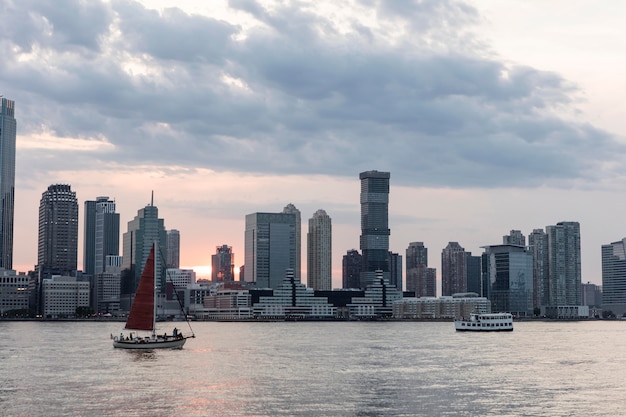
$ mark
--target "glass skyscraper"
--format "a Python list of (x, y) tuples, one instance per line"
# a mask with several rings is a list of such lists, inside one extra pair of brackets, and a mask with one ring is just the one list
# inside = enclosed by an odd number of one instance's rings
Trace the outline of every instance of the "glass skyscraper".
[(626, 238), (619, 241), (606, 245), (602, 245), (601, 251), (602, 257), (602, 308), (607, 311), (611, 311), (618, 316), (623, 316), (626, 312)]
[(105, 260), (108, 255), (115, 256), (119, 256), (120, 224), (120, 217), (116, 210), (115, 201), (110, 200), (105, 196), (97, 197), (95, 201), (89, 200), (84, 202), (84, 234), (83, 269), (84, 273), (92, 276), (104, 272), (105, 268)]
[(0, 268), (8, 269), (12, 269), (13, 255), (13, 234), (14, 212), (15, 157), (16, 147), (16, 121), (14, 113), (15, 108), (14, 101), (0, 97), (0, 205)]
[(390, 278), (389, 238), (390, 232), (388, 221), (389, 186), (390, 180), (390, 173), (373, 170), (360, 173), (361, 189), (360, 197), (361, 211), (361, 225), (360, 248), (362, 252), (363, 262), (360, 285), (363, 290), (377, 278), (376, 271), (382, 271), (382, 278), (389, 282)]

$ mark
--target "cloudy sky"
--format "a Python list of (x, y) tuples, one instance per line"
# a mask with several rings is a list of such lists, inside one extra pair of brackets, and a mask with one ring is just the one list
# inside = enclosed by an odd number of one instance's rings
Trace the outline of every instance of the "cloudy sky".
[[(512, 228), (529, 232), (563, 220), (581, 222), (583, 282), (601, 282), (600, 245), (626, 237), (626, 223), (622, 214), (626, 205), (626, 128), (623, 124), (626, 62), (626, 2), (606, 0), (600, 8), (592, 0), (419, 0), (260, 1), (6, 0), (0, 3), (0, 94), (15, 101), (18, 124), (14, 268), (22, 272), (33, 268), (37, 255), (37, 211), (42, 192), (52, 183), (70, 183), (81, 204), (103, 194), (116, 200), (123, 228), (150, 201), (151, 190), (167, 228), (181, 231), (181, 262), (185, 267), (208, 265), (217, 245), (232, 245), (238, 266), (243, 263), (244, 215), (259, 211), (279, 211), (290, 202), (303, 212), (303, 267), (307, 221), (317, 209), (324, 208), (333, 220), (333, 285), (341, 286), (341, 256), (358, 245), (360, 230), (359, 172), (374, 169), (391, 172), (390, 221), (392, 250), (403, 255), (410, 241), (423, 241), (429, 249), (429, 266), (440, 269), (440, 250), (453, 240), (477, 255), (481, 246), (500, 243)], [(79, 262), (82, 266), (82, 217)]]

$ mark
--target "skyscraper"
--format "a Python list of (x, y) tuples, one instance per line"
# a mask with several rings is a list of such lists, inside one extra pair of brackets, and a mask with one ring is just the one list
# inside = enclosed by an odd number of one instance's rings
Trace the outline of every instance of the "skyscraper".
[[(436, 275), (433, 269), (428, 267), (428, 251), (423, 242), (411, 242), (406, 250), (406, 291), (415, 292), (416, 298), (425, 297), (436, 297)], [(432, 272), (428, 270), (433, 270)]]
[(347, 289), (355, 289), (360, 288), (360, 278), (362, 267), (362, 257), (356, 249), (347, 250), (347, 254), (342, 257), (342, 288)]
[(105, 196), (97, 197), (95, 201), (85, 201), (84, 206), (84, 229), (83, 272), (89, 275), (94, 276), (105, 271), (105, 261), (107, 256), (119, 256), (120, 228), (120, 219), (119, 214), (115, 212), (116, 208), (115, 201), (110, 200)]
[(460, 246), (458, 242), (450, 242), (442, 251), (442, 296), (450, 296), (456, 293), (463, 293), (467, 292), (467, 253), (464, 248)]
[(548, 241), (546, 233), (541, 229), (535, 229), (528, 235), (529, 244), (529, 248), (533, 255), (533, 307), (537, 308), (548, 305), (549, 284), (548, 277)]
[(246, 216), (245, 221), (246, 226), (244, 239), (245, 243), (245, 280), (249, 282), (255, 282), (258, 288), (278, 288), (283, 280), (287, 269), (295, 269), (296, 261), (296, 213), (253, 213)]
[(332, 228), (331, 219), (325, 211), (321, 209), (315, 212), (309, 220), (309, 228), (307, 236), (307, 286), (316, 290), (332, 290)]
[(382, 276), (388, 283), (390, 279), (389, 250), (389, 241), (390, 231), (388, 223), (388, 213), (389, 191), (390, 173), (373, 170), (360, 173), (359, 177), (361, 182), (360, 202), (361, 206), (361, 226), (360, 247), (362, 252), (363, 262), (361, 277), (361, 288), (364, 289), (377, 278), (376, 271), (382, 271)]
[(53, 275), (73, 275), (77, 268), (78, 224), (78, 203), (75, 192), (71, 191), (71, 186), (64, 184), (50, 185), (42, 195), (39, 208), (38, 249), (38, 264), (37, 269), (40, 273), (42, 278)]
[(235, 280), (234, 273), (234, 254), (231, 247), (225, 244), (216, 248), (216, 254), (212, 255), (212, 281), (216, 282), (233, 281)]
[(581, 263), (580, 240), (580, 226), (578, 222), (560, 222), (556, 225), (546, 226), (546, 232), (548, 239), (548, 305), (552, 307), (563, 306), (577, 306), (581, 304)]
[(157, 242), (160, 251), (156, 256), (156, 275), (159, 279), (159, 288), (163, 291), (165, 287), (165, 258), (167, 251), (167, 236), (163, 219), (158, 218), (158, 209), (151, 200), (150, 204), (139, 210), (134, 219), (128, 222), (127, 231), (123, 235), (122, 293), (121, 295), (124, 311), (130, 307), (130, 300), (135, 292), (143, 269), (153, 243)]
[(621, 317), (626, 313), (626, 238), (619, 241), (606, 245), (602, 245), (602, 309), (613, 312), (616, 316)]
[(14, 113), (14, 101), (0, 97), (0, 268), (12, 270), (13, 252), (14, 196), (15, 172), (16, 132), (16, 121)]
[(290, 203), (283, 208), (283, 213), (289, 214), (293, 214), (295, 217), (295, 257), (294, 276), (297, 281), (301, 282), (301, 220), (301, 212), (291, 203)]
[(166, 230), (167, 238), (167, 248), (166, 263), (168, 268), (178, 269), (180, 266), (180, 233), (177, 229)]

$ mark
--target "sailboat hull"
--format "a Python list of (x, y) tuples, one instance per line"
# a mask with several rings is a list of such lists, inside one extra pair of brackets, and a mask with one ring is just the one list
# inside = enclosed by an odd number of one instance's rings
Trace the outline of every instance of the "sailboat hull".
[(155, 338), (150, 337), (142, 338), (136, 338), (132, 340), (120, 340), (116, 337), (113, 342), (113, 348), (132, 349), (142, 349), (146, 350), (151, 349), (159, 349), (163, 348), (168, 349), (181, 349), (188, 338), (171, 339)]

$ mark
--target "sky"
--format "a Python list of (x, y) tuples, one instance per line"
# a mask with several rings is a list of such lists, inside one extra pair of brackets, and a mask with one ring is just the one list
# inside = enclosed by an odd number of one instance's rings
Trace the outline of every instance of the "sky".
[(150, 203), (151, 193), (167, 228), (181, 231), (181, 266), (195, 268), (202, 277), (217, 246), (232, 245), (237, 267), (243, 264), (245, 215), (256, 212), (279, 212), (291, 202), (302, 212), (303, 281), (306, 276), (306, 235), (309, 219), (317, 209), (324, 209), (333, 220), (333, 287), (341, 287), (341, 259), (348, 249), (359, 249), (360, 228), (359, 173), (368, 170), (390, 171), (390, 249), (404, 256), (410, 242), (422, 241), (429, 250), (429, 266), (440, 270), (441, 250), (452, 240), (477, 256), (485, 245), (499, 244), (512, 228), (524, 233), (563, 221), (581, 222), (582, 282), (601, 283), (600, 246), (626, 237), (623, 213), (626, 203), (626, 128), (624, 124), (626, 85), (626, 2), (607, 0), (600, 7), (592, 0), (433, 0), (411, 1), (359, 0), (310, 1), (72, 0), (6, 0), (0, 3), (0, 95), (15, 101), (18, 126), (16, 166), (14, 270), (30, 271), (37, 262), (37, 224), (40, 196), (51, 183), (70, 184), (80, 202), (79, 268), (82, 264), (83, 202), (103, 195), (115, 199), (123, 232), (138, 210)]

